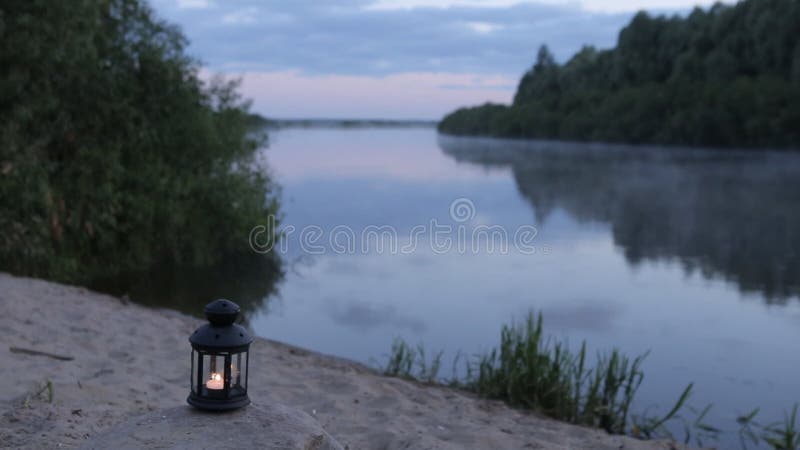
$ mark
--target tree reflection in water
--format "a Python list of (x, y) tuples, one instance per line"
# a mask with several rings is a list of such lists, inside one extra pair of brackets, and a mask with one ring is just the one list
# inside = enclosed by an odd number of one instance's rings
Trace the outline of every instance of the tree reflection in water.
[(203, 316), (203, 306), (215, 299), (226, 298), (235, 302), (242, 308), (242, 316), (245, 321), (256, 311), (268, 307), (269, 300), (277, 294), (277, 284), (283, 276), (280, 262), (275, 258), (265, 258), (253, 253), (253, 256), (223, 259), (223, 263), (213, 267), (201, 268), (161, 266), (146, 272), (128, 273), (114, 278), (94, 280), (89, 288), (119, 296), (128, 295), (134, 302), (148, 306), (173, 309), (196, 316)]
[(783, 303), (800, 294), (800, 155), (791, 153), (676, 148), (490, 139), (439, 136), (440, 149), (456, 159), (481, 165), (511, 167), (520, 194), (532, 205), (538, 221), (544, 222), (554, 209), (560, 208), (581, 222), (596, 221), (610, 224), (615, 244), (622, 249), (629, 264), (634, 266), (645, 260), (678, 261), (687, 273), (698, 271), (706, 278), (721, 278), (736, 283), (741, 292), (760, 292), (768, 303)]

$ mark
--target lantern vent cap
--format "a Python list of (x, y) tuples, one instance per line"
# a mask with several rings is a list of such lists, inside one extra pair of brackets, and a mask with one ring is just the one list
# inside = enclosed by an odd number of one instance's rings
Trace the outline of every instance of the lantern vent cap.
[(207, 304), (204, 309), (204, 312), (207, 319), (212, 325), (221, 326), (225, 326), (233, 324), (236, 320), (240, 312), (240, 307), (234, 302), (224, 299), (219, 299)]
[(204, 351), (246, 351), (254, 339), (243, 326), (234, 323), (240, 311), (239, 306), (228, 300), (221, 299), (210, 303), (204, 308), (205, 314), (210, 323), (202, 325), (190, 335), (189, 340), (195, 350)]

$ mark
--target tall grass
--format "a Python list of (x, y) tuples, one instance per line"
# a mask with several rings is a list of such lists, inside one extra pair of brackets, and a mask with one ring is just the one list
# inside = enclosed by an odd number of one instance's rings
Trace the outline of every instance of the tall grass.
[(800, 404), (795, 404), (790, 412), (784, 412), (784, 421), (775, 423), (763, 424), (759, 423), (756, 418), (761, 409), (756, 408), (748, 414), (738, 417), (737, 420), (740, 426), (740, 436), (742, 448), (746, 449), (748, 444), (759, 445), (760, 442), (765, 442), (775, 450), (795, 450), (800, 449), (800, 423), (798, 423), (798, 411), (800, 408)]
[[(544, 336), (542, 315), (530, 313), (522, 323), (513, 323), (502, 328), (500, 345), (486, 354), (480, 355), (471, 361), (466, 361), (466, 377), (457, 378), (455, 365), (460, 361), (460, 353), (455, 360), (452, 380), (445, 380), (438, 377), (443, 352), (436, 353), (429, 362), (422, 345), (413, 347), (401, 339), (395, 340), (383, 371), (387, 375), (415, 379), (431, 383), (444, 382), (476, 393), (485, 397), (504, 400), (513, 406), (537, 410), (551, 417), (573, 423), (602, 428), (611, 433), (627, 433), (631, 403), (644, 377), (640, 366), (647, 354), (629, 358), (615, 349), (608, 353), (597, 355), (594, 365), (589, 364), (586, 342), (582, 343), (576, 354), (563, 342)], [(662, 420), (639, 421), (636, 432), (649, 436), (655, 432), (649, 426), (660, 427), (669, 417)], [(680, 409), (682, 402), (674, 409)]]
[(439, 381), (438, 374), (441, 367), (441, 359), (444, 351), (437, 352), (429, 363), (426, 356), (424, 348), (421, 344), (415, 348), (398, 338), (393, 342), (390, 355), (383, 371), (386, 375), (418, 380), (430, 383), (434, 383)]
[(646, 354), (631, 359), (615, 349), (605, 354), (598, 354), (594, 366), (588, 365), (586, 342), (582, 343), (578, 353), (573, 353), (565, 343), (543, 336), (543, 315), (530, 313), (524, 322), (503, 326), (500, 346), (487, 354), (478, 357), (474, 370), (470, 370), (465, 386), (483, 396), (504, 400), (514, 406), (535, 409), (551, 417), (578, 424), (602, 428), (611, 433), (626, 433), (631, 403), (644, 377), (641, 366)]
[(794, 450), (800, 447), (800, 432), (799, 425), (797, 421), (798, 415), (798, 404), (795, 404), (791, 412), (784, 413), (784, 421), (780, 423), (768, 425), (764, 428), (764, 433), (761, 437), (776, 450)]
[[(681, 415), (693, 391), (693, 383), (688, 384), (664, 416), (631, 413), (631, 405), (645, 377), (641, 367), (649, 352), (630, 358), (616, 349), (599, 353), (590, 361), (585, 340), (575, 352), (564, 342), (544, 335), (542, 314), (529, 313), (523, 321), (502, 326), (499, 346), (486, 353), (464, 361), (466, 376), (459, 377), (456, 366), (462, 361), (460, 351), (453, 362), (453, 377), (449, 380), (439, 377), (443, 352), (435, 353), (429, 362), (422, 345), (412, 346), (401, 339), (395, 340), (383, 371), (386, 375), (402, 377), (432, 383), (441, 383), (468, 390), (485, 397), (502, 400), (515, 407), (533, 409), (555, 419), (586, 426), (601, 428), (612, 434), (626, 434), (642, 439), (675, 438), (665, 424), (677, 420), (683, 423), (685, 443), (692, 441), (702, 447), (705, 442), (717, 440), (721, 431), (704, 421), (712, 405), (699, 410), (688, 407), (694, 418), (689, 420)], [(776, 450), (800, 450), (800, 434), (798, 430), (798, 404), (791, 412), (786, 414), (783, 423), (761, 425), (754, 420), (758, 409), (738, 419), (743, 449), (747, 440), (755, 445), (766, 444)]]

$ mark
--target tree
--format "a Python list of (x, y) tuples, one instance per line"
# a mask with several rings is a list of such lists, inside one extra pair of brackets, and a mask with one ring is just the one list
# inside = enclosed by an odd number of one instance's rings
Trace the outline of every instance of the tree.
[(259, 143), (247, 130), (247, 103), (238, 95), (235, 84), (218, 80), (207, 85), (197, 77), (198, 64), (184, 53), (187, 41), (177, 28), (158, 19), (141, 0), (78, 0), (73, 2), (5, 1), (0, 9), (0, 205), (0, 265), (4, 270), (71, 281), (81, 281), (122, 271), (144, 269), (161, 261), (200, 266), (214, 264), (227, 254), (248, 254), (247, 232), (277, 208), (270, 179), (251, 162)]
[(693, 145), (748, 147), (800, 147), (800, 103), (792, 101), (800, 92), (800, 0), (744, 0), (733, 6), (717, 4), (706, 10), (696, 8), (686, 17), (653, 16), (641, 11), (620, 32), (616, 48), (600, 51), (586, 46), (563, 65), (557, 64), (546, 46), (540, 47), (534, 66), (521, 78), (512, 107), (462, 109), (444, 117), (439, 127), (442, 132), (460, 134), (485, 134), (502, 136)]
[(514, 104), (521, 104), (535, 100), (540, 100), (551, 99), (558, 95), (559, 88), (558, 81), (558, 72), (559, 68), (552, 54), (546, 45), (541, 45), (538, 51), (536, 62), (532, 68), (525, 74), (520, 82), (517, 94), (514, 100)]

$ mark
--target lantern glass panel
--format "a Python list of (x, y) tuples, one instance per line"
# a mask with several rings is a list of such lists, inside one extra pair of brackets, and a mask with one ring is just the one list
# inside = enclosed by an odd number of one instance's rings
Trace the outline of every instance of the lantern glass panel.
[(232, 369), (231, 374), (232, 378), (231, 385), (240, 389), (246, 391), (247, 387), (248, 352), (243, 352), (233, 355), (232, 360)]
[(211, 397), (225, 397), (225, 356), (220, 354), (210, 354), (204, 353), (202, 356), (202, 374), (200, 390), (202, 394)]
[(198, 376), (197, 352), (193, 349), (190, 356), (191, 362), (191, 374), (190, 383), (191, 391), (196, 394), (198, 392), (197, 388)]

